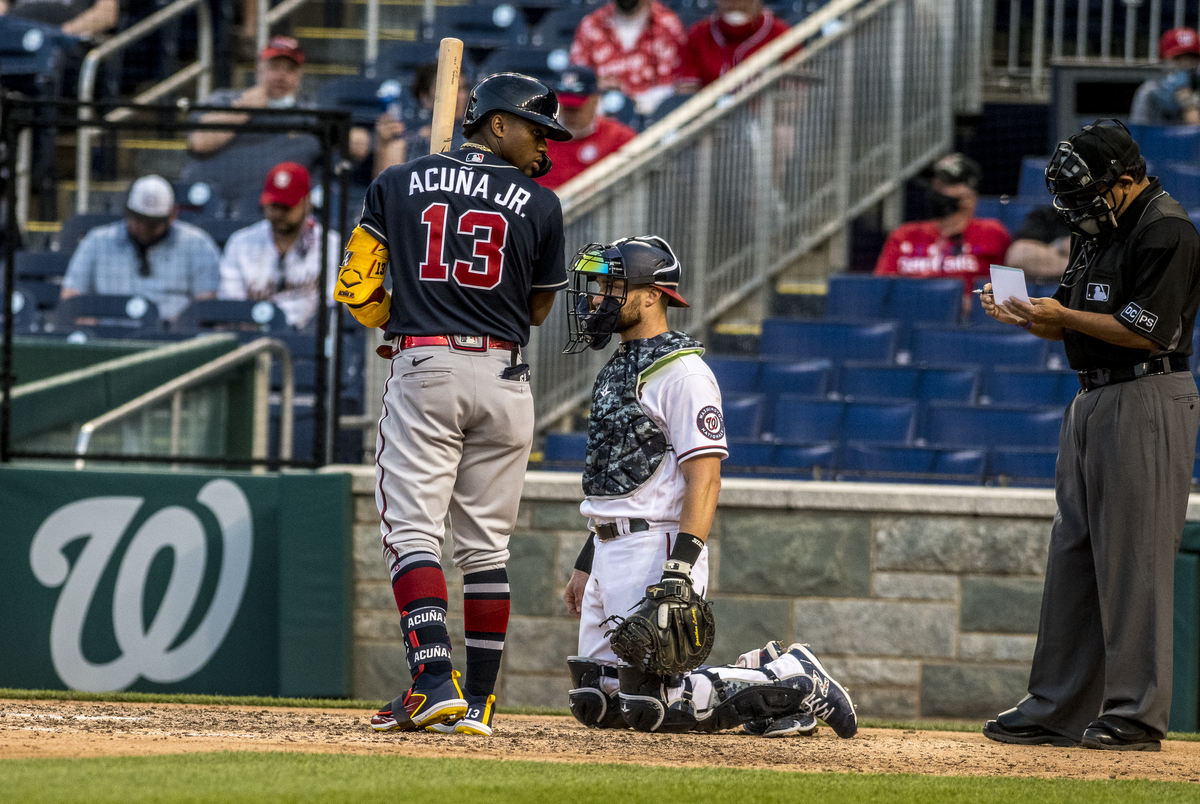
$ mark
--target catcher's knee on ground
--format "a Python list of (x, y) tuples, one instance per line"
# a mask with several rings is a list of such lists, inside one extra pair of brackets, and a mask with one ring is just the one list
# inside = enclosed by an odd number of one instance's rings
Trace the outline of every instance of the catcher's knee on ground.
[(680, 706), (669, 707), (667, 687), (671, 677), (646, 672), (626, 664), (618, 665), (621, 713), (626, 724), (640, 732), (685, 732), (696, 728), (697, 720), (693, 713)]
[(615, 679), (617, 675), (616, 668), (602, 665), (589, 657), (572, 656), (566, 661), (575, 687), (569, 691), (569, 705), (573, 715), (583, 725), (598, 728), (624, 728), (626, 724), (623, 718), (618, 692), (605, 692), (601, 679), (607, 677)]

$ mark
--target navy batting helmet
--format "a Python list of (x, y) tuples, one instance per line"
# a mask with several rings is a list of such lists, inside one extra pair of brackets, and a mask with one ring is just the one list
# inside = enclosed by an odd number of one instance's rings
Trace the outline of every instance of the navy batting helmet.
[(528, 76), (514, 73), (500, 73), (488, 77), (479, 82), (472, 90), (463, 120), (464, 129), (480, 121), (489, 113), (498, 111), (507, 112), (545, 126), (547, 130), (546, 138), (557, 141), (568, 141), (573, 137), (558, 121), (559, 103), (555, 92), (544, 83)]

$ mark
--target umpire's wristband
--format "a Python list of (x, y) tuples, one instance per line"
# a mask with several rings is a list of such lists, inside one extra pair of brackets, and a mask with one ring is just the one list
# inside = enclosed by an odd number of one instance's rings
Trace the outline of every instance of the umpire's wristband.
[(583, 546), (573, 568), (590, 576), (592, 569), (595, 549), (594, 534), (590, 534), (588, 538)]

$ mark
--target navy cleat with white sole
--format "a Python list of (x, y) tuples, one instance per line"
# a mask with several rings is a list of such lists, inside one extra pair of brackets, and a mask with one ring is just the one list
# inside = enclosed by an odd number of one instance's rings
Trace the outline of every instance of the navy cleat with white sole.
[(834, 679), (828, 673), (817, 658), (807, 646), (801, 643), (793, 643), (787, 652), (798, 660), (805, 674), (811, 679), (814, 690), (805, 702), (809, 707), (812, 714), (826, 722), (840, 738), (847, 738), (854, 736), (857, 731), (857, 717), (854, 705), (847, 691)]

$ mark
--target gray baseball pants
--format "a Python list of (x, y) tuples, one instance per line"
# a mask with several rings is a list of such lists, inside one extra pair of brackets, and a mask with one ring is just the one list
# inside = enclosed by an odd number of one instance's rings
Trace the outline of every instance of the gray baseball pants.
[(1057, 511), (1052, 530), (1037, 642), (1027, 696), (1018, 706), (1021, 712), (1038, 724), (1078, 741), (1089, 724), (1103, 714), (1129, 719), (1160, 735), (1166, 733), (1171, 702), (1174, 564), (1185, 520), (1200, 414), (1196, 382), (1186, 371), (1104, 386), (1078, 395), (1068, 408), (1062, 425), (1056, 476)]
[(376, 497), (381, 516), (384, 556), (389, 566), (406, 553), (419, 551), (441, 556), (448, 512), (454, 541), (452, 562), (465, 573), (503, 567), (509, 557), (508, 544), (516, 519), (533, 436), (534, 408), (529, 382), (500, 377), (511, 361), (510, 351), (494, 349), (478, 353), (457, 351), (445, 346), (421, 346), (404, 350), (393, 358), (384, 396), (384, 411), (378, 428)]

